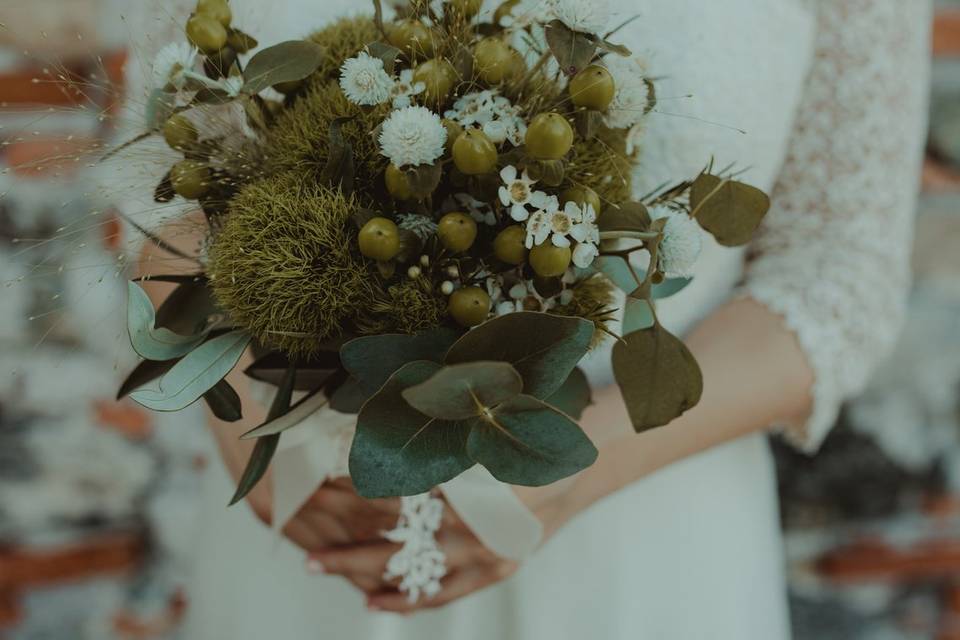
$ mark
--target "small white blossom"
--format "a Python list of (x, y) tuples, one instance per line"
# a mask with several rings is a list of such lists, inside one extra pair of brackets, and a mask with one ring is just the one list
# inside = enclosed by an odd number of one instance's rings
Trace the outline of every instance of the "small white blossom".
[(397, 167), (431, 164), (443, 155), (447, 134), (439, 116), (428, 109), (420, 106), (412, 106), (394, 111), (383, 123), (379, 139), (382, 154), (389, 158)]
[(452, 109), (445, 112), (444, 117), (454, 120), (464, 127), (479, 126), (488, 137), (496, 144), (500, 144), (508, 140), (516, 146), (522, 144), (527, 128), (518, 108), (511, 104), (508, 99), (498, 94), (496, 90), (486, 90), (466, 94), (455, 102)]
[[(578, 243), (574, 249), (572, 258), (575, 265), (581, 268), (588, 268), (599, 255), (598, 245), (600, 241), (599, 228), (596, 222), (597, 217), (593, 206), (588, 203), (583, 207), (579, 207), (581, 213), (579, 221), (572, 227), (570, 234)], [(575, 203), (566, 203), (570, 205)]]
[(549, 204), (547, 193), (532, 190), (532, 186), (537, 182), (531, 179), (525, 170), (519, 178), (515, 166), (510, 165), (501, 170), (500, 175), (504, 185), (499, 188), (499, 197), (502, 204), (506, 207), (510, 207), (510, 216), (516, 221), (521, 222), (527, 220), (530, 215), (527, 205), (539, 209), (543, 208)]
[(425, 241), (436, 233), (438, 226), (433, 220), (426, 216), (418, 214), (401, 214), (397, 216), (397, 223), (399, 228), (410, 231), (417, 235), (421, 240)]
[(641, 122), (651, 106), (650, 88), (645, 80), (647, 73), (646, 66), (640, 58), (609, 55), (604, 58), (604, 64), (613, 78), (616, 87), (614, 97), (605, 114), (605, 125), (615, 129), (627, 129)]
[(599, 250), (597, 245), (589, 243), (579, 243), (574, 249), (572, 255), (572, 262), (578, 267), (586, 269), (591, 266), (599, 255)]
[[(526, 223), (527, 236), (525, 246), (529, 249), (541, 244), (556, 234), (555, 229), (566, 226), (568, 231), (573, 223), (566, 218), (566, 214), (560, 208), (559, 201), (556, 196), (548, 196), (544, 206), (531, 214)], [(555, 246), (569, 246), (569, 240), (566, 241), (566, 245), (562, 244), (564, 240), (557, 238), (560, 243), (554, 242)], [(562, 235), (565, 240), (566, 231)]]
[(701, 229), (697, 222), (685, 212), (674, 210), (664, 206), (657, 206), (650, 209), (651, 219), (656, 220), (667, 218), (667, 222), (664, 228), (664, 235), (659, 247), (659, 266), (668, 277), (689, 277), (693, 275), (694, 266), (702, 251), (702, 236)]
[(382, 59), (371, 56), (365, 51), (360, 53), (355, 57), (347, 59), (341, 67), (340, 86), (348, 100), (356, 104), (370, 106), (384, 103), (390, 98), (394, 85), (393, 79), (386, 73)]
[(412, 69), (406, 69), (401, 72), (399, 79), (395, 82), (391, 91), (392, 105), (394, 109), (401, 109), (412, 105), (412, 97), (421, 93), (425, 90), (426, 86), (424, 82), (414, 82), (413, 78), (414, 72)]
[(160, 89), (171, 87), (177, 90), (183, 89), (187, 79), (185, 73), (193, 70), (196, 64), (198, 53), (197, 49), (185, 43), (170, 43), (162, 48), (158, 53), (153, 64), (153, 73), (154, 87)]
[(467, 193), (458, 193), (453, 196), (454, 200), (460, 208), (465, 209), (476, 222), (492, 226), (496, 225), (497, 221), (496, 215), (492, 207), (489, 203), (478, 200)]
[(547, 0), (545, 4), (550, 17), (557, 19), (573, 31), (597, 35), (601, 35), (608, 25), (610, 17), (610, 9), (608, 0)]
[(240, 76), (231, 76), (220, 81), (220, 87), (229, 97), (234, 98), (240, 95), (240, 93), (244, 86), (244, 79)]

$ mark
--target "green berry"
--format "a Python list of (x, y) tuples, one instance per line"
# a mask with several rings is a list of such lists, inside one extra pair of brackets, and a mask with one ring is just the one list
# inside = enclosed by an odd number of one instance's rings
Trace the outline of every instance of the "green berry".
[(570, 247), (556, 247), (550, 242), (535, 247), (530, 251), (529, 262), (534, 271), (541, 277), (559, 277), (565, 273), (572, 260), (572, 253)]
[(566, 189), (560, 196), (561, 204), (565, 204), (572, 201), (582, 207), (588, 204), (592, 206), (596, 215), (599, 216), (601, 209), (601, 201), (599, 195), (591, 188), (584, 186), (577, 186)]
[(466, 214), (455, 212), (444, 215), (439, 222), (437, 234), (445, 248), (456, 253), (463, 253), (472, 247), (477, 237), (478, 231), (476, 221)]
[(452, 153), (455, 165), (464, 175), (479, 175), (491, 173), (496, 169), (498, 156), (496, 148), (492, 141), (480, 129), (469, 129), (459, 136), (454, 143)]
[(383, 217), (375, 217), (366, 223), (360, 231), (358, 237), (359, 246), (361, 254), (379, 262), (388, 262), (397, 256), (400, 251), (400, 236), (398, 226), (392, 221)]
[(491, 37), (481, 40), (476, 46), (474, 52), (475, 68), (481, 80), (486, 83), (492, 85), (499, 84), (513, 75), (515, 61), (512, 48), (500, 38)]
[(434, 50), (433, 36), (429, 28), (417, 19), (406, 19), (388, 26), (387, 31), (388, 42), (402, 51), (408, 57), (422, 59), (432, 57)]
[(390, 163), (385, 171), (385, 184), (388, 192), (395, 200), (409, 200), (414, 196), (408, 179), (402, 170)]
[(228, 35), (225, 27), (216, 19), (206, 14), (198, 13), (189, 18), (186, 28), (186, 34), (189, 41), (207, 55), (215, 54), (226, 45)]
[(519, 265), (524, 263), (527, 257), (527, 250), (525, 245), (526, 235), (526, 231), (522, 225), (511, 225), (500, 232), (495, 239), (493, 246), (496, 258), (508, 264), (515, 265)]
[(424, 82), (425, 90), (420, 94), (426, 104), (432, 107), (437, 107), (446, 102), (457, 82), (457, 74), (451, 63), (443, 58), (433, 58), (422, 63), (414, 70), (414, 82)]
[(442, 123), (446, 130), (447, 136), (445, 144), (446, 152), (450, 155), (452, 152), (453, 146), (458, 137), (464, 132), (463, 127), (456, 121), (449, 119), (443, 119)]
[(479, 287), (473, 286), (454, 291), (450, 297), (449, 304), (449, 312), (457, 323), (467, 328), (479, 325), (485, 321), (489, 315), (491, 307), (491, 300), (486, 291)]
[(534, 118), (528, 127), (525, 139), (526, 149), (529, 156), (538, 160), (558, 160), (563, 158), (569, 151), (572, 146), (574, 135), (573, 129), (564, 117), (555, 113), (541, 113)]
[(164, 138), (168, 145), (173, 149), (182, 151), (191, 147), (198, 141), (199, 135), (195, 126), (189, 119), (182, 115), (178, 114), (170, 117), (165, 123), (162, 130)]
[(183, 198), (191, 200), (198, 199), (207, 193), (211, 179), (211, 172), (209, 167), (204, 163), (192, 160), (183, 160), (172, 167), (170, 175), (170, 180), (175, 192)]
[(232, 20), (232, 13), (227, 0), (198, 0), (196, 9), (196, 13), (210, 16), (219, 22), (225, 27), (229, 27)]
[(615, 83), (610, 73), (606, 68), (599, 65), (590, 65), (579, 72), (571, 79), (568, 87), (571, 99), (575, 106), (598, 111), (605, 111), (613, 100), (615, 93)]

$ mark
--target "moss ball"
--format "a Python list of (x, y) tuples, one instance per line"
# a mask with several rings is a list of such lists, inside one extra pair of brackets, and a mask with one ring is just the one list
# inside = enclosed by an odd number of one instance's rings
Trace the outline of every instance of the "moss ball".
[(322, 46), (324, 51), (324, 58), (313, 77), (321, 84), (327, 80), (339, 77), (339, 70), (345, 59), (353, 57), (367, 45), (381, 39), (371, 15), (360, 15), (337, 20), (326, 27), (312, 34), (308, 39)]
[(238, 325), (246, 328), (262, 343), (293, 356), (306, 356), (315, 353), (321, 340), (342, 335), (370, 305), (370, 301), (380, 287), (356, 249), (355, 231), (350, 218), (360, 207), (356, 199), (312, 182), (286, 175), (259, 180), (247, 186), (232, 200), (230, 212), (210, 249), (209, 268), (216, 300)]
[(404, 280), (387, 288), (379, 293), (368, 314), (361, 321), (360, 331), (364, 333), (378, 333), (393, 332), (411, 334), (434, 328), (442, 324), (446, 314), (447, 298), (438, 291), (428, 291), (419, 280)]
[(596, 275), (579, 282), (573, 288), (574, 296), (568, 304), (556, 307), (551, 312), (558, 315), (579, 317), (593, 322), (595, 326), (594, 336), (591, 342), (591, 349), (602, 343), (607, 334), (608, 325), (614, 320), (617, 303), (616, 286), (608, 279), (600, 275)]
[(570, 154), (565, 176), (565, 186), (585, 186), (591, 188), (599, 195), (604, 207), (612, 202), (617, 204), (630, 200), (632, 196), (632, 174), (635, 164), (627, 155), (625, 149), (625, 142), (622, 131), (613, 131), (602, 129), (593, 140), (585, 140), (581, 137), (577, 137)]

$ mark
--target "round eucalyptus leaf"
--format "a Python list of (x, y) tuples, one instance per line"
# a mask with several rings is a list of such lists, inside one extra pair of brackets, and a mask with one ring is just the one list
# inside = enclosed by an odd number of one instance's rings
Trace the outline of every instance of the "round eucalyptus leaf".
[(578, 368), (574, 369), (558, 391), (548, 398), (545, 402), (576, 420), (580, 419), (585, 409), (592, 404), (592, 395), (589, 383), (582, 369)]
[(323, 61), (324, 53), (323, 48), (312, 42), (301, 40), (293, 40), (284, 42), (262, 50), (253, 56), (248, 63), (243, 74), (245, 83), (244, 92), (251, 94), (256, 94), (273, 85), (302, 80), (314, 72)]
[(445, 353), (462, 333), (451, 329), (441, 328), (415, 335), (387, 334), (361, 337), (350, 341), (343, 345), (340, 351), (340, 358), (345, 369), (371, 394), (379, 390), (391, 375), (405, 364), (419, 360), (442, 363)]
[(516, 369), (506, 362), (485, 362), (481, 361), (443, 367), (423, 383), (403, 390), (402, 396), (413, 408), (430, 417), (448, 420), (460, 420), (476, 416), (521, 393), (523, 389), (523, 381)]
[(731, 180), (725, 181), (719, 177), (705, 173), (697, 178), (692, 186), (690, 200), (692, 210), (696, 212), (696, 218), (702, 227), (713, 235), (719, 243), (725, 246), (741, 246), (750, 241), (770, 207), (770, 199), (764, 192), (744, 183)]

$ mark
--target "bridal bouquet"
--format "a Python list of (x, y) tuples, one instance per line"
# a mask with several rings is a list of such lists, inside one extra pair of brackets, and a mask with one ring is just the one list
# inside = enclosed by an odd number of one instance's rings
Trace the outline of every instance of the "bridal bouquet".
[[(429, 491), (479, 463), (504, 483), (539, 487), (591, 466), (598, 452), (576, 422), (590, 402), (590, 388), (577, 363), (604, 340), (613, 341), (612, 365), (637, 432), (666, 424), (699, 402), (702, 384), (699, 367), (683, 343), (658, 322), (655, 302), (686, 287), (701, 247), (702, 228), (726, 246), (746, 244), (770, 205), (765, 194), (712, 167), (636, 198), (630, 182), (646, 116), (656, 105), (655, 82), (628, 49), (614, 42), (601, 4), (585, 0), (505, 1), (492, 16), (480, 16), (480, 0), (409, 1), (388, 21), (378, 0), (372, 16), (338, 20), (308, 38), (259, 49), (254, 37), (234, 28), (227, 0), (201, 0), (186, 24), (187, 42), (168, 45), (155, 61), (156, 89), (150, 99), (148, 135), (160, 135), (183, 156), (155, 189), (156, 201), (195, 200), (206, 216), (205, 240), (195, 274), (151, 276), (178, 286), (157, 310), (136, 281), (130, 283), (128, 321), (132, 346), (143, 359), (119, 392), (152, 410), (177, 411), (203, 398), (221, 420), (239, 420), (241, 399), (225, 378), (249, 348), (257, 357), (245, 374), (276, 389), (266, 422), (243, 436), (258, 442), (233, 501), (241, 500), (266, 471), (281, 434), (325, 406), (358, 416), (348, 464), (356, 489), (366, 497), (409, 496)], [(142, 229), (155, 242), (175, 252), (160, 238)]]

